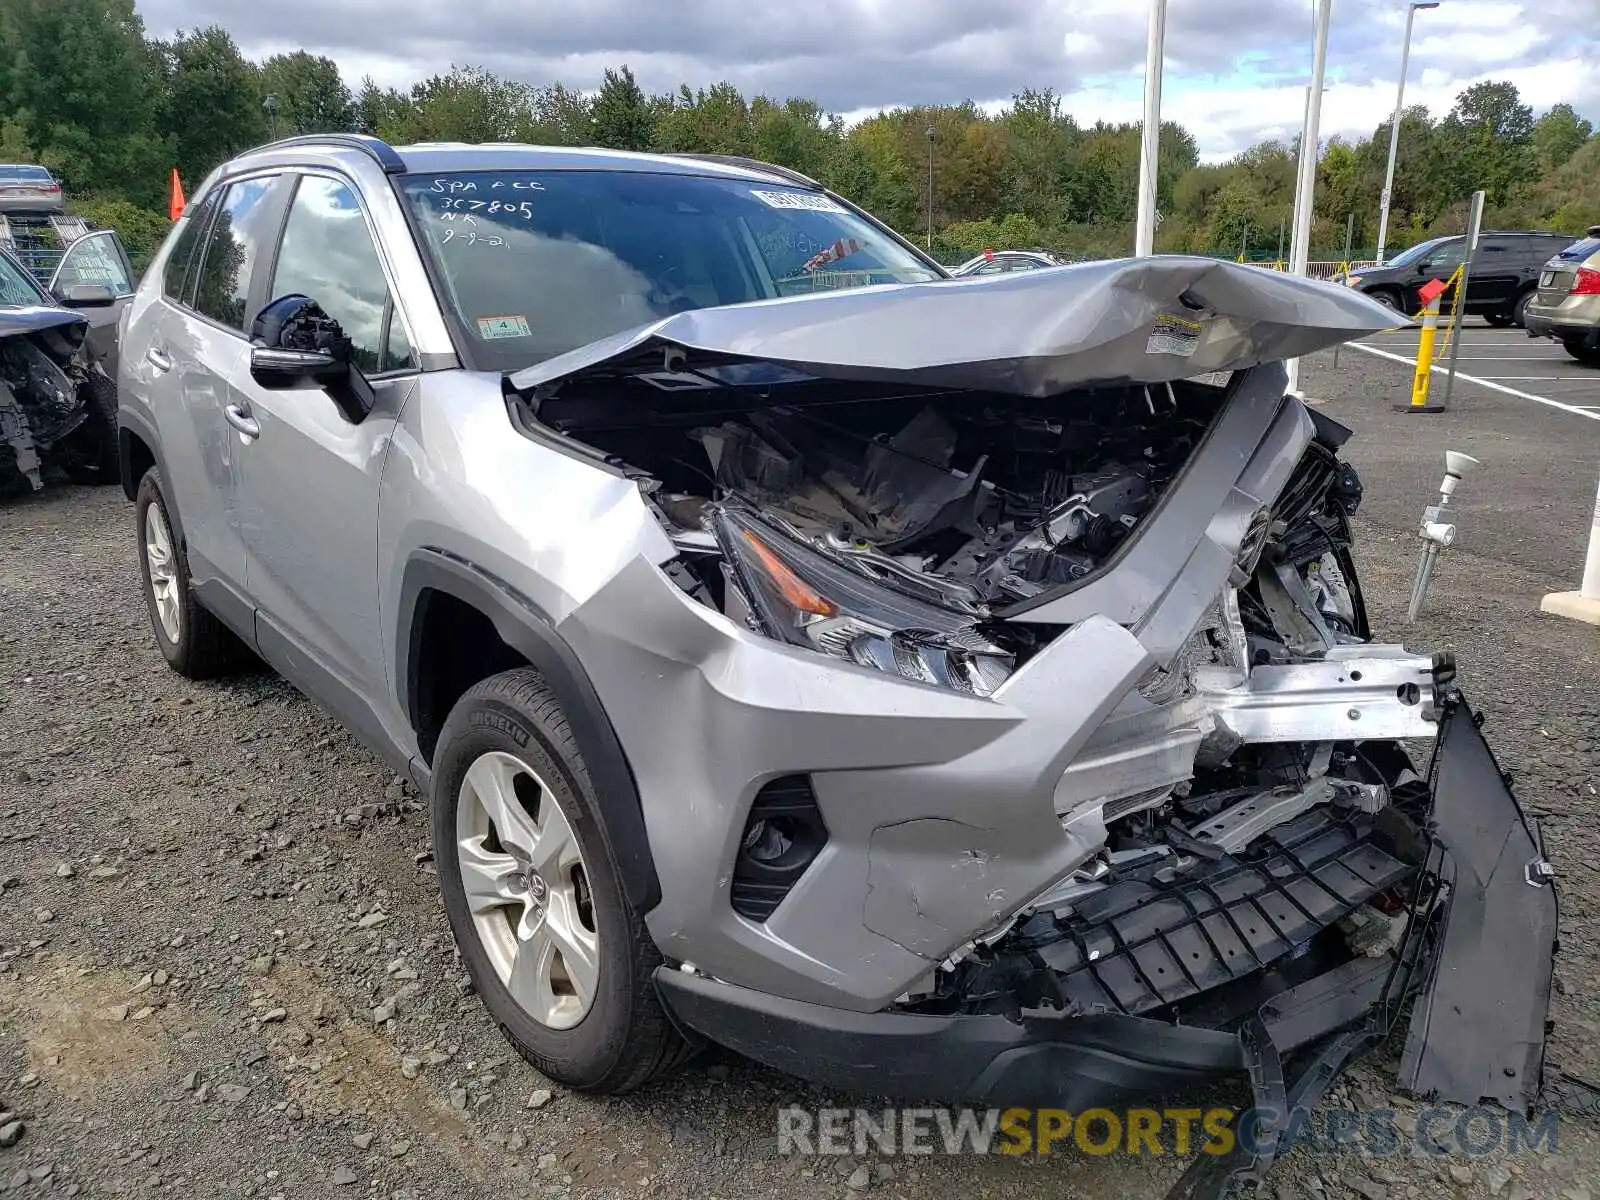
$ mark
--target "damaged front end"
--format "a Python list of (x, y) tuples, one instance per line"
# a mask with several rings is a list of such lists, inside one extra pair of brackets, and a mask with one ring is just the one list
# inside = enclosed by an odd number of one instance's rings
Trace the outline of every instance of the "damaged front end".
[[(1304, 1104), (1415, 1004), (1402, 1083), (1448, 1099), (1526, 1107), (1537, 1094), (1555, 929), (1555, 898), (1537, 829), (1518, 807), (1455, 686), (1453, 661), (1373, 642), (1350, 544), (1362, 483), (1339, 453), (1350, 431), (1285, 394), (1281, 360), (1393, 323), (1360, 297), (1222, 264), (1147, 260), (980, 281), (683, 315), (514, 377), (513, 409), (528, 430), (634, 477), (675, 552), (661, 570), (679, 591), (741, 632), (835, 664), (837, 686), (796, 682), (783, 752), (756, 764), (757, 749), (784, 727), (774, 699), (746, 700), (736, 650), (661, 653), (661, 669), (629, 676), (645, 692), (689, 661), (715, 661), (716, 678), (697, 706), (740, 696), (718, 768), (744, 788), (743, 829), (719, 877), (716, 913), (654, 915), (651, 933), (682, 969), (660, 973), (662, 996), (681, 1026), (795, 1074), (867, 1092), (998, 1105), (1093, 1106), (1247, 1072), (1263, 1107)], [(834, 699), (868, 676), (908, 685), (878, 710)], [(814, 964), (751, 987), (750, 947)], [(921, 699), (947, 747), (910, 725)], [(1517, 942), (1514, 977), (1495, 966), (1501, 938)], [(1433, 743), (1432, 766), (1418, 773), (1405, 743)], [(861, 973), (832, 949), (863, 946)]]
[(0, 309), (0, 493), (25, 484), (38, 491), (44, 484), (43, 469), (47, 460), (57, 461), (69, 474), (76, 475), (80, 460), (95, 465), (103, 451), (99, 443), (108, 429), (91, 428), (97, 415), (87, 401), (91, 370), (80, 353), (89, 324), (81, 315), (65, 310), (39, 306)]

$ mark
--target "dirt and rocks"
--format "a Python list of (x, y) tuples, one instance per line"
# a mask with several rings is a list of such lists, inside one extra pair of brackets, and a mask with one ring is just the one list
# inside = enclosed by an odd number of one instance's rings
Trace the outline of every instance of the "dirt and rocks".
[[(637, 1096), (603, 1101), (564, 1092), (511, 1054), (470, 992), (438, 903), (422, 799), (291, 687), (265, 672), (199, 686), (170, 673), (154, 648), (139, 596), (131, 510), (118, 491), (58, 488), (0, 507), (0, 1191), (21, 1196), (349, 1197), (678, 1196), (709, 1200), (755, 1197), (1160, 1197), (1182, 1169), (1174, 1157), (1091, 1156), (1060, 1147), (1049, 1157), (802, 1158), (777, 1153), (776, 1110), (850, 1102), (728, 1056), (710, 1056)], [(1526, 801), (1542, 814), (1564, 904), (1550, 1060), (1579, 1077), (1600, 1078), (1600, 822), (1600, 632), (1537, 613), (1540, 595), (1576, 583), (1565, 529), (1549, 551), (1549, 505), (1519, 506), (1483, 478), (1468, 482), (1475, 520), (1442, 564), (1425, 617), (1413, 631), (1401, 628), (1414, 555), (1412, 524), (1434, 485), (1447, 428), (1391, 430), (1386, 402), (1403, 372), (1346, 354), (1338, 371), (1313, 363), (1306, 384), (1333, 415), (1371, 433), (1350, 450), (1368, 480), (1361, 557), (1369, 603), (1385, 636), (1458, 653), (1468, 694), (1489, 713), (1488, 734)], [(1600, 1193), (1600, 1122), (1563, 1116), (1556, 1151), (1477, 1157), (1294, 1152), (1272, 1177), (1269, 1194), (1318, 1197), (1560, 1197), (1583, 1200)], [(1496, 445), (1594, 464), (1596, 438), (1568, 414), (1529, 413), (1509, 399), (1451, 415), (1491, 464)], [(1390, 1093), (1392, 1053), (1357, 1067), (1329, 1099), (1332, 1107), (1396, 1109), (1399, 1129), (1414, 1127), (1421, 1105)]]

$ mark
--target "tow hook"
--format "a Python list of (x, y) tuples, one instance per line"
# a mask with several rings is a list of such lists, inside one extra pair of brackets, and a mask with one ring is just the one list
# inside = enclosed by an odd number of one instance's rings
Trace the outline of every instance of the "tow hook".
[(1541, 858), (1529, 862), (1525, 867), (1524, 874), (1525, 880), (1529, 886), (1538, 887), (1544, 887), (1556, 878), (1557, 872), (1549, 861)]

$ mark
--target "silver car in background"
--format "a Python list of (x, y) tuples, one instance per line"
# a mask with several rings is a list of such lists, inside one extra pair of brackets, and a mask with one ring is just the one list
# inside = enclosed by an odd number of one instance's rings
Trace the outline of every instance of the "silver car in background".
[[(1349, 543), (1361, 482), (1338, 452), (1350, 432), (1286, 394), (1284, 360), (1395, 325), (1395, 314), (1345, 289), (1204, 259), (1159, 257), (953, 281), (908, 242), (812, 180), (760, 163), (505, 145), (401, 147), (348, 136), (292, 139), (240, 156), (206, 180), (147, 274), (125, 322), (121, 451), (155, 641), (175, 670), (198, 679), (257, 655), (325, 706), (429, 796), (443, 903), (484, 1005), (521, 1052), (555, 1080), (594, 1092), (635, 1088), (710, 1040), (803, 1076), (876, 1094), (1072, 1107), (1176, 1089), (1292, 1056), (1311, 1072), (1253, 1071), (1260, 1103), (1308, 1102), (1415, 1003), (1401, 1077), (1418, 1091), (1525, 1107), (1538, 1090), (1557, 910), (1537, 829), (1512, 796), (1456, 686), (1452, 660), (1372, 642)], [(1432, 765), (1412, 767), (1403, 739), (1433, 743)]]
[(1526, 309), (1526, 327), (1530, 336), (1545, 337), (1560, 341), (1574, 359), (1586, 365), (1600, 366), (1600, 226), (1592, 226), (1585, 239), (1577, 242), (1549, 261), (1540, 274), (1537, 291)]
[(64, 212), (64, 194), (60, 184), (46, 167), (30, 164), (0, 164), (0, 218), (12, 213), (45, 214)]

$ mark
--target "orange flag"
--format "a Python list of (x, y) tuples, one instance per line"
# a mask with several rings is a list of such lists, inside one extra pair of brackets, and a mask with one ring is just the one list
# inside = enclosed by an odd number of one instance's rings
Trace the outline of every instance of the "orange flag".
[(175, 222), (180, 218), (185, 208), (186, 204), (177, 169), (173, 168), (171, 175), (169, 206), (169, 218)]

